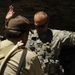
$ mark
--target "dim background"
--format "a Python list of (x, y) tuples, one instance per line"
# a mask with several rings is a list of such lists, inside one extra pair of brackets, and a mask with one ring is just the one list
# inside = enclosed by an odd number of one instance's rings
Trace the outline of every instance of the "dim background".
[(33, 18), (33, 17), (36, 12), (42, 10), (40, 11), (44, 11), (48, 14), (49, 18), (49, 27), (55, 29), (67, 30), (71, 31), (75, 31), (75, 0), (0, 0), (0, 35), (3, 35), (4, 34), (5, 26), (5, 18), (6, 14), (8, 11), (9, 6), (12, 5), (14, 6), (14, 10), (15, 12), (14, 17), (18, 15), (21, 15), (27, 17), (30, 21), (32, 26), (30, 27), (34, 28), (33, 21), (34, 23)]

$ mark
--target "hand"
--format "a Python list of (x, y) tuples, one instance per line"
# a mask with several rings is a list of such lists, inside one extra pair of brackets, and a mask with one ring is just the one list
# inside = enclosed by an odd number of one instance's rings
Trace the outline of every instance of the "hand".
[(15, 12), (13, 10), (14, 7), (11, 5), (9, 6), (9, 10), (6, 16), (6, 20), (10, 20)]

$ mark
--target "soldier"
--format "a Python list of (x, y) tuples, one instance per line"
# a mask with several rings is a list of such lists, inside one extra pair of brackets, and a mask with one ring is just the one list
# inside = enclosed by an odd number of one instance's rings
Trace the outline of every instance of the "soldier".
[[(34, 31), (34, 33), (33, 35), (30, 31), (29, 36), (26, 46), (29, 48), (34, 47), (34, 48), (33, 52), (34, 51), (38, 54), (38, 58), (39, 58), (42, 65), (43, 70), (44, 68), (44, 73), (47, 75), (61, 75), (63, 71), (62, 67), (60, 65), (58, 55), (59, 57), (61, 46), (66, 44), (67, 45), (74, 45), (75, 41), (75, 32), (71, 32), (64, 30), (57, 30), (48, 28), (48, 19), (49, 21), (48, 16), (45, 12), (42, 11), (38, 11), (40, 12), (35, 13), (34, 18), (34, 24), (36, 29), (32, 31)], [(38, 44), (37, 40), (39, 40), (39, 42), (40, 46), (36, 45)], [(33, 39), (35, 36), (36, 40)], [(31, 43), (33, 46), (30, 46)], [(39, 48), (39, 52), (38, 50)]]
[[(28, 40), (26, 46), (27, 47), (33, 51), (35, 51), (38, 56), (39, 59), (41, 63), (41, 67), (43, 68), (45, 74), (48, 75), (61, 75), (61, 71), (63, 72), (62, 66), (60, 65), (58, 56), (59, 56), (62, 44), (63, 45), (74, 45), (75, 43), (75, 34), (74, 32), (70, 32), (65, 30), (57, 30), (48, 28), (48, 23), (49, 19), (47, 14), (45, 12), (41, 11), (40, 11), (36, 13), (35, 12), (34, 19), (35, 30), (33, 30), (34, 34), (33, 35), (30, 31), (29, 33)], [(9, 13), (10, 11), (11, 13), (12, 16), (13, 14), (14, 13), (12, 7), (11, 10), (9, 10), (8, 15)], [(6, 19), (10, 20), (9, 19), (12, 17), (9, 15), (8, 16), (7, 14)], [(12, 9), (12, 13), (11, 11)]]
[[(19, 15), (19, 16), (16, 17), (11, 19), (8, 23), (8, 25), (5, 31), (5, 36), (6, 40), (1, 41), (0, 44), (0, 75), (44, 75), (43, 71), (40, 65), (39, 59), (38, 59), (36, 54), (35, 53), (28, 50), (27, 49), (26, 47), (25, 49), (25, 45), (27, 41), (29, 32), (29, 31), (33, 32), (30, 30), (30, 24), (28, 19), (24, 17)], [(21, 43), (20, 43), (16, 45), (17, 42), (21, 40), (23, 42)]]

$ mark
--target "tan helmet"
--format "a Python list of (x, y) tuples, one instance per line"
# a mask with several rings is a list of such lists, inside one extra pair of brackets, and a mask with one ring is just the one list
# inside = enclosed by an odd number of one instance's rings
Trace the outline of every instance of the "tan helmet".
[(18, 17), (17, 15), (17, 17), (10, 20), (8, 24), (8, 27), (7, 28), (12, 30), (21, 31), (25, 31), (23, 32), (27, 31), (31, 31), (32, 32), (30, 28), (30, 23), (28, 19), (24, 17), (19, 15)]

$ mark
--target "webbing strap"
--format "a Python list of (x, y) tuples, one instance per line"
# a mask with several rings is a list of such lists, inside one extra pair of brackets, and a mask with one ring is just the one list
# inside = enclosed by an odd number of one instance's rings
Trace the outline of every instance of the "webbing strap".
[(20, 71), (23, 64), (23, 60), (25, 63), (25, 59), (27, 52), (27, 50), (23, 49), (22, 55), (18, 66), (17, 74), (15, 75), (20, 75)]

